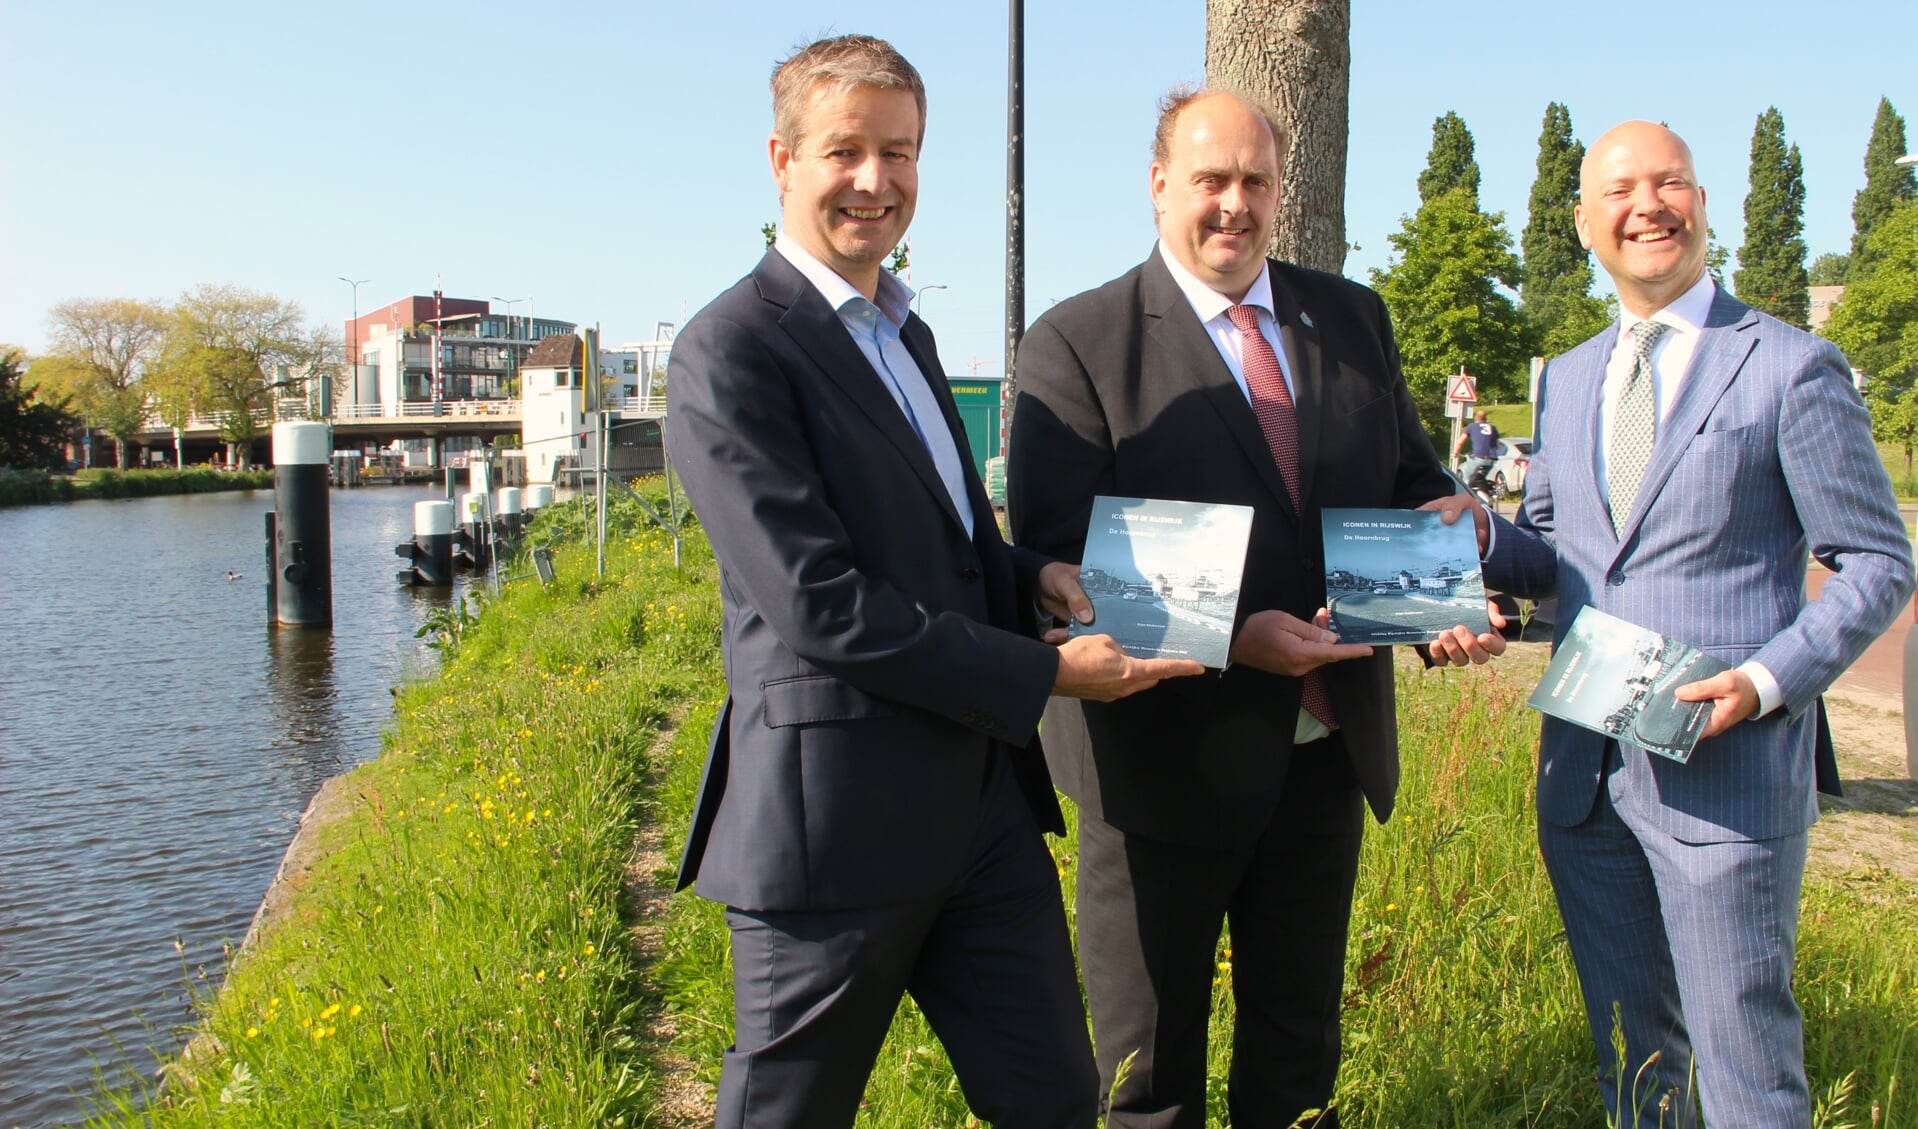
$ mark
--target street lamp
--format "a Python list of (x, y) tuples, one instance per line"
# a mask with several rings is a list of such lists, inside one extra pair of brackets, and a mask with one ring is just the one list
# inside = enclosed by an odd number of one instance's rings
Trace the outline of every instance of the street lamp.
[(918, 289), (915, 293), (913, 299), (913, 306), (916, 311), (923, 312), (923, 297), (927, 292), (935, 290), (946, 290), (950, 288), (945, 284), (930, 284)]
[(1895, 165), (1903, 167), (1909, 167), (1918, 166), (1918, 154), (1908, 154), (1895, 159)]
[(513, 299), (506, 299), (495, 296), (490, 301), (499, 302), (506, 306), (506, 312), (510, 323), (512, 316), (512, 306), (521, 302), (531, 302), (531, 296), (527, 296)]
[[(336, 276), (338, 280), (349, 284), (352, 292), (352, 308), (353, 312), (351, 354), (349, 358), (351, 378), (349, 391), (357, 407), (358, 401), (358, 369), (360, 362), (358, 333), (357, 294), (358, 286), (371, 281), (370, 279), (353, 280), (344, 276)], [(323, 397), (322, 414), (329, 417), (333, 414), (331, 397)]]

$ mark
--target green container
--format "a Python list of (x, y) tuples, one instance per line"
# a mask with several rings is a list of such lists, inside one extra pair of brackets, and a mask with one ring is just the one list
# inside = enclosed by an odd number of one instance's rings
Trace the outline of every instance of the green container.
[[(1001, 454), (1003, 412), (1001, 397), (1003, 382), (1002, 378), (968, 377), (948, 377), (948, 383), (954, 397), (967, 438), (974, 467), (983, 477), (987, 477), (987, 461)], [(1003, 479), (997, 492), (993, 493), (989, 482), (988, 490), (993, 496), (995, 504), (1003, 504)]]

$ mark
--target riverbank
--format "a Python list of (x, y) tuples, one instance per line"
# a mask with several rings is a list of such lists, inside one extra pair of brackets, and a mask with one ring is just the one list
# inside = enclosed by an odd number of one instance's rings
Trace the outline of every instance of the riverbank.
[[(178, 1081), (149, 1109), (124, 1091), (95, 1124), (285, 1126), (383, 1121), (415, 1124), (710, 1125), (709, 1093), (731, 1025), (727, 938), (719, 907), (669, 890), (719, 694), (718, 611), (711, 554), (695, 532), (686, 539), (684, 572), (673, 572), (671, 542), (619, 505), (606, 582), (593, 581), (591, 546), (561, 547), (555, 586), (518, 582), (473, 617), (452, 617), (443, 674), (402, 690), (384, 755), (329, 789), (343, 815), (314, 818), (284, 871), (284, 901), (204, 1011), (205, 1051), (168, 1068)], [(1409, 661), (1399, 667), (1404, 786), (1393, 822), (1369, 830), (1353, 921), (1340, 1100), (1354, 1126), (1601, 1126), (1581, 1008), (1534, 840), (1530, 794), (1537, 716), (1522, 705), (1543, 664), (1537, 647), (1486, 670), (1421, 672)], [(1918, 1072), (1918, 887), (1894, 872), (1820, 867), (1807, 883), (1799, 976), (1819, 1126), (1918, 1124), (1908, 1091)], [(971, 1123), (941, 1049), (909, 1001), (878, 1060), (859, 1125), (903, 1129)], [(1222, 1119), (1232, 954), (1221, 946), (1214, 1020), (1213, 1115)], [(1076, 848), (1070, 836), (1052, 843), (1070, 906)]]
[(253, 490), (273, 487), (272, 470), (222, 471), (207, 468), (130, 470), (122, 471), (110, 468), (92, 468), (69, 475), (55, 475), (40, 471), (0, 473), (0, 506), (31, 505), (94, 499), (129, 498)]

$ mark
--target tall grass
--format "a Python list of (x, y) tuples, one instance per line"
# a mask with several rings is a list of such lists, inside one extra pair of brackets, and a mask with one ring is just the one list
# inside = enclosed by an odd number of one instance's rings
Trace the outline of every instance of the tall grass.
[[(661, 1051), (645, 1030), (662, 1008), (679, 1032), (671, 1051), (712, 1082), (732, 1028), (728, 941), (719, 907), (685, 895), (669, 901), (655, 965), (624, 944), (620, 875), (641, 820), (657, 820), (669, 856), (656, 881), (671, 881), (720, 695), (717, 597), (709, 549), (690, 535), (683, 574), (672, 571), (670, 542), (626, 503), (616, 505), (607, 581), (594, 582), (591, 546), (561, 547), (555, 587), (517, 582), (448, 640), (443, 672), (403, 691), (384, 755), (349, 777), (354, 811), (324, 832), (323, 855), (301, 881), (289, 915), (238, 962), (204, 1011), (205, 1049), (169, 1068), (178, 1080), (159, 1098), (133, 1088), (109, 1094), (93, 1124), (104, 1126), (518, 1125), (579, 1127), (658, 1124)], [(1522, 706), (1536, 667), (1421, 672), (1402, 662), (1398, 677), (1404, 783), (1393, 822), (1368, 829), (1350, 943), (1339, 1103), (1348, 1126), (1597, 1129), (1605, 1124), (1577, 988), (1535, 842), (1531, 795), (1536, 716)], [(1807, 882), (1798, 977), (1818, 1129), (1918, 1126), (1918, 979), (1918, 889), (1879, 871)], [(937, 1039), (908, 999), (877, 1061), (858, 1124), (873, 1129), (974, 1126)], [(1232, 962), (1229, 937), (1221, 940), (1212, 1045), (1210, 1123), (1223, 1126)], [(1077, 843), (1070, 834), (1052, 843), (1070, 910)], [(583, 523), (556, 511), (528, 539)]]

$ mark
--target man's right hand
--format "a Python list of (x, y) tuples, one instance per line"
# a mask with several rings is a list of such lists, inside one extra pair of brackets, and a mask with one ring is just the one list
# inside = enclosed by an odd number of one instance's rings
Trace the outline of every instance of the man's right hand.
[(1276, 674), (1297, 677), (1328, 663), (1373, 655), (1373, 648), (1367, 645), (1337, 643), (1335, 634), (1327, 627), (1328, 613), (1321, 608), (1317, 623), (1306, 623), (1283, 611), (1268, 609), (1250, 615), (1232, 642), (1229, 660)]
[(1201, 674), (1205, 668), (1197, 661), (1172, 659), (1140, 659), (1130, 656), (1108, 635), (1083, 635), (1070, 639), (1057, 649), (1059, 664), (1052, 691), (1054, 695), (1110, 702), (1150, 688), (1162, 679)]

